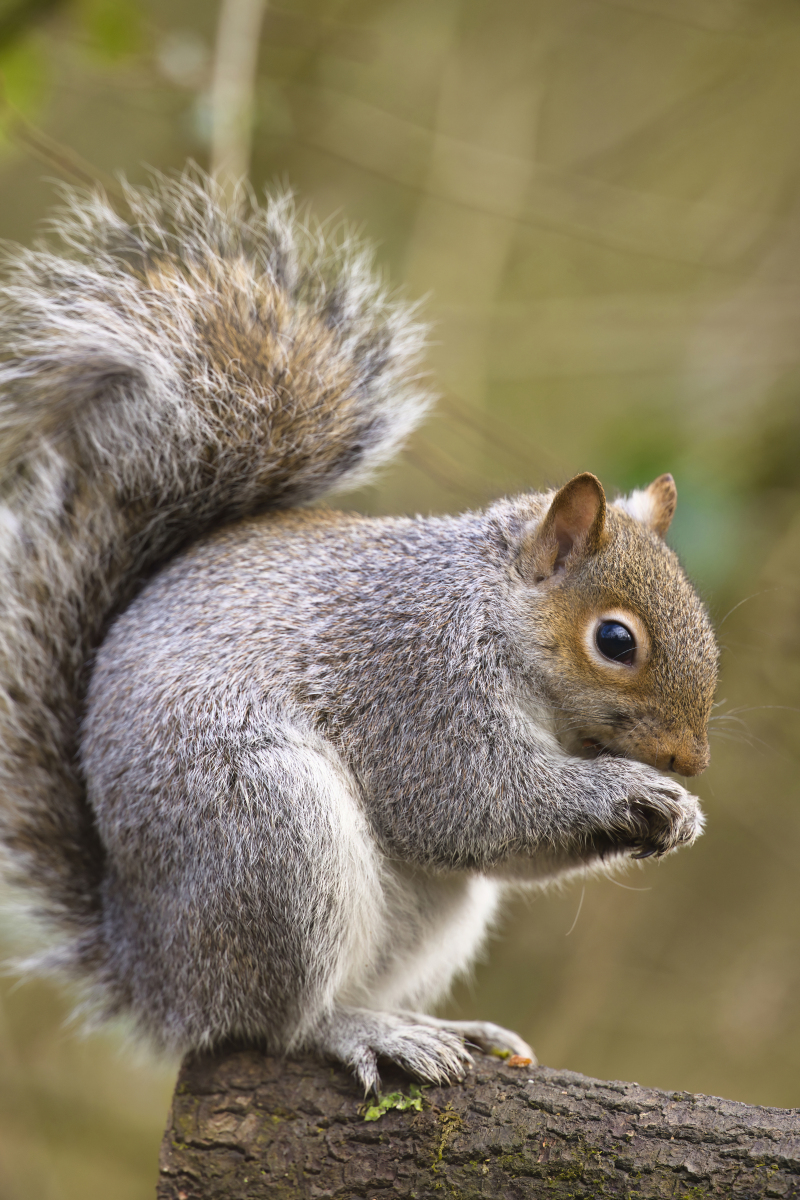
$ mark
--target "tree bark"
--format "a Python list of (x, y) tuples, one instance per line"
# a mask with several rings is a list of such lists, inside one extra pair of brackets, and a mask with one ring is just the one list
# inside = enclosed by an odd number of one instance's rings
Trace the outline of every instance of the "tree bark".
[[(517, 1067), (479, 1055), (464, 1084), (421, 1089), (422, 1111), (389, 1109), (380, 1119), (365, 1121), (365, 1105), (349, 1073), (306, 1057), (287, 1062), (250, 1050), (232, 1050), (212, 1056), (189, 1056), (183, 1063), (162, 1148), (158, 1200), (352, 1200), (521, 1200), (533, 1197), (649, 1200), (653, 1198), (800, 1198), (800, 1110), (763, 1108), (701, 1095), (645, 1089), (634, 1083), (602, 1082), (572, 1072), (527, 1066)], [(384, 1074), (384, 1092), (411, 1093), (409, 1079), (388, 1069)]]

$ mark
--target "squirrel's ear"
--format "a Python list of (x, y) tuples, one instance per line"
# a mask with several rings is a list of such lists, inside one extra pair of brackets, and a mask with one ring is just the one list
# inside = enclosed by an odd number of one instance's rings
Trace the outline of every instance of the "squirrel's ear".
[(667, 473), (660, 476), (649, 485), (645, 492), (651, 502), (651, 511), (649, 519), (646, 523), (662, 538), (666, 535), (675, 512), (677, 501), (677, 489), (672, 475)]
[(672, 474), (662, 474), (646, 488), (632, 492), (630, 496), (615, 501), (615, 505), (642, 523), (662, 538), (666, 535), (675, 512), (677, 501), (677, 490)]
[(524, 577), (537, 583), (564, 570), (570, 557), (593, 553), (601, 547), (604, 532), (606, 503), (604, 491), (599, 481), (593, 474), (586, 472), (576, 476), (557, 492), (542, 522), (524, 533), (520, 547), (519, 566)]

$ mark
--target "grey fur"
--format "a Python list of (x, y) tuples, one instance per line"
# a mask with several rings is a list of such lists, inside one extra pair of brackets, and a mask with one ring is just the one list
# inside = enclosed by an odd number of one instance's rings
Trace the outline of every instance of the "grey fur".
[[(285, 200), (243, 217), (221, 210), (207, 184), (186, 178), (128, 198), (136, 221), (126, 225), (98, 200), (74, 201), (60, 231), (76, 257), (23, 253), (4, 297), (7, 355), (0, 377), (7, 442), (1, 551), (7, 586), (1, 610), (3, 840), (16, 878), (42, 895), (44, 914), (63, 936), (56, 960), (89, 981), (106, 1012), (128, 1011), (152, 1040), (179, 1050), (242, 1035), (280, 1051), (308, 1045), (351, 1064), (366, 1088), (378, 1086), (377, 1059), (385, 1055), (427, 1079), (457, 1078), (470, 1060), (462, 1039), (527, 1052), (517, 1035), (484, 1023), (454, 1024), (419, 1015), (472, 961), (508, 882), (539, 882), (629, 853), (662, 853), (694, 839), (703, 824), (696, 802), (679, 784), (635, 759), (701, 745), (713, 690), (717, 652), (703, 608), (662, 540), (624, 508), (610, 509), (591, 553), (581, 532), (562, 569), (546, 541), (547, 515), (562, 497), (526, 496), (454, 518), (373, 520), (322, 511), (275, 512), (348, 484), (385, 459), (425, 406), (413, 377), (423, 335), (407, 311), (385, 299), (359, 250), (332, 251), (294, 219)], [(652, 652), (638, 692), (627, 677), (596, 678), (569, 642), (584, 607), (629, 604), (650, 632)], [(531, 581), (529, 553), (550, 555), (549, 579)], [(628, 757), (580, 757), (582, 740), (604, 746)]]

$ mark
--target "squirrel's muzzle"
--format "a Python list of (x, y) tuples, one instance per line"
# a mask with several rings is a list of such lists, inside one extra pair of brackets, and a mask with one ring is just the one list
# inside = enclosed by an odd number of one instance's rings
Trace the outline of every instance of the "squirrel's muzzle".
[(709, 764), (710, 754), (707, 736), (697, 736), (687, 730), (681, 733), (647, 728), (640, 724), (634, 731), (615, 738), (610, 748), (666, 772), (673, 772), (682, 776), (695, 776), (703, 772)]

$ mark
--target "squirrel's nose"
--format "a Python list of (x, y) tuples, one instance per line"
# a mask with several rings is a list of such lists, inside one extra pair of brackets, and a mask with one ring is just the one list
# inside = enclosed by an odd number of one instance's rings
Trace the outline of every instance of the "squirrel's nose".
[(679, 746), (675, 747), (675, 752), (670, 756), (669, 769), (683, 776), (693, 776), (702, 773), (708, 765), (710, 758), (710, 751), (707, 739), (687, 739), (681, 742)]

